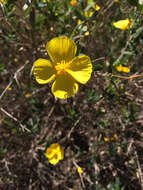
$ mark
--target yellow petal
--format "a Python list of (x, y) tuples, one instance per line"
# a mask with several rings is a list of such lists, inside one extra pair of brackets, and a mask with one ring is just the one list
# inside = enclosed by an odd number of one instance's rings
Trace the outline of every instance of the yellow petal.
[(123, 65), (122, 67), (121, 63), (120, 65), (116, 67), (116, 68), (118, 72), (122, 72)]
[(35, 61), (34, 64), (34, 75), (36, 79), (37, 82), (41, 84), (44, 84), (49, 82), (55, 78), (55, 70), (52, 63), (48, 60), (44, 59), (39, 59)]
[(130, 28), (130, 20), (128, 19), (124, 19), (126, 20), (120, 20), (116, 22), (113, 23), (113, 25), (117, 28), (122, 29), (120, 30), (125, 30), (129, 28)]
[(56, 152), (60, 151), (60, 145), (56, 143), (53, 144), (49, 147), (51, 148)]
[(64, 156), (64, 150), (60, 149), (62, 150), (58, 152), (58, 158), (59, 160), (63, 160)]
[(58, 98), (63, 99), (69, 98), (74, 95), (77, 91), (78, 89), (78, 85), (75, 81), (68, 73), (65, 73), (61, 75), (57, 75), (57, 77), (52, 86), (52, 92), (54, 95), (55, 96)]
[(49, 161), (52, 165), (56, 165), (59, 161), (58, 157), (57, 156), (56, 154), (52, 159), (49, 159)]
[(73, 59), (73, 60), (70, 65), (70, 68), (68, 69), (67, 70), (68, 73), (77, 81), (83, 84), (84, 84), (90, 79), (92, 71), (92, 66), (90, 58), (88, 56), (82, 55), (84, 56), (79, 56)]
[(55, 153), (51, 147), (49, 147), (50, 148), (47, 148), (46, 152), (46, 156), (49, 160), (50, 159), (54, 156)]
[(61, 37), (58, 37), (54, 38), (50, 41), (47, 43), (46, 48), (49, 55), (51, 59), (54, 63), (60, 63), (63, 59), (66, 63), (67, 62), (71, 61), (74, 57), (76, 53), (77, 47), (76, 45), (72, 40), (65, 36)]
[(123, 67), (122, 70), (123, 72), (128, 73), (130, 72), (130, 68), (126, 67)]

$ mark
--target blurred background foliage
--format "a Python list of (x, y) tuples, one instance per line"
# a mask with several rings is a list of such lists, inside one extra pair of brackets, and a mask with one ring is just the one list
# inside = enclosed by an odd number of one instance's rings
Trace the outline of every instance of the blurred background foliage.
[[(0, 188), (4, 190), (16, 189), (23, 190), (32, 189), (36, 190), (41, 189), (47, 189), (78, 190), (82, 189), (93, 190), (103, 190), (107, 189), (112, 190), (140, 190), (143, 186), (142, 169), (142, 155), (143, 119), (142, 114), (143, 92), (142, 87), (143, 83), (142, 76), (143, 69), (142, 64), (143, 56), (142, 52), (143, 42), (143, 6), (141, 1), (133, 0), (124, 0), (120, 1), (108, 0), (79, 0), (73, 7), (70, 0), (33, 0), (29, 1), (23, 0), (6, 0), (6, 2), (0, 4), (0, 116)], [(84, 53), (91, 58), (93, 66), (93, 74), (89, 82), (85, 85), (81, 85), (79, 91), (74, 97), (64, 101), (55, 99), (50, 91), (51, 84), (43, 85), (38, 85), (35, 81), (32, 74), (33, 62), (38, 58), (49, 59), (45, 48), (46, 42), (54, 37), (62, 35), (66, 35), (75, 41), (78, 47), (77, 55)], [(65, 149), (65, 158), (55, 166), (50, 165), (45, 156), (45, 150), (50, 144), (57, 142)], [(114, 27), (112, 23), (126, 18), (133, 19), (133, 28), (123, 31)], [(130, 73), (119, 73), (116, 68), (120, 64), (131, 69)], [(79, 175), (74, 164), (75, 162), (83, 169), (83, 173)], [(125, 78), (133, 75), (139, 75), (140, 77), (133, 79)], [(95, 10), (94, 5), (100, 6), (100, 10)]]

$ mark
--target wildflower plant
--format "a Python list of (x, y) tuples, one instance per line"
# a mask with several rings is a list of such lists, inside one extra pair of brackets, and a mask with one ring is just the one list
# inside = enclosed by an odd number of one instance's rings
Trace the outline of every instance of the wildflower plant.
[(46, 48), (47, 51), (52, 61), (44, 59), (39, 59), (34, 62), (34, 75), (38, 83), (43, 84), (49, 83), (55, 79), (55, 80), (52, 85), (51, 89), (53, 94), (58, 98), (63, 99), (69, 98), (75, 94), (78, 90), (78, 82), (82, 84), (84, 84), (90, 79), (92, 71), (92, 66), (91, 61), (89, 57), (85, 55), (80, 55), (82, 56), (75, 57), (77, 49), (76, 45), (72, 40), (65, 36), (61, 37), (58, 37), (54, 38), (49, 42), (47, 43)]
[(50, 144), (52, 145), (48, 148), (47, 148), (46, 152), (46, 156), (48, 159), (50, 164), (55, 165), (61, 160), (63, 160), (64, 156), (64, 150), (62, 149), (61, 148), (59, 144), (57, 143), (53, 144)]

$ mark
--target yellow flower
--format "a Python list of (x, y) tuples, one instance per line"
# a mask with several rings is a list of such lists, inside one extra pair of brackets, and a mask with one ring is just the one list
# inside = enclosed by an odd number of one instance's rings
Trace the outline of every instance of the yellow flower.
[(78, 167), (77, 170), (78, 173), (83, 173), (83, 171), (81, 167)]
[(89, 32), (88, 31), (84, 33), (85, 36), (89, 36)]
[(110, 139), (106, 137), (104, 137), (104, 141), (106, 142), (110, 142)]
[(119, 72), (129, 73), (130, 72), (130, 68), (126, 67), (125, 67), (120, 64), (120, 65), (116, 67), (116, 70)]
[(115, 3), (118, 3), (120, 1), (118, 0), (114, 0)]
[(93, 5), (93, 7), (95, 11), (99, 11), (101, 9), (99, 5), (98, 4), (94, 4), (96, 5)]
[(28, 98), (32, 95), (30, 93), (26, 93), (25, 96), (25, 98)]
[(50, 27), (50, 31), (54, 31), (54, 28), (52, 27)]
[(117, 134), (114, 134), (112, 138), (109, 140), (113, 141), (117, 141), (118, 139), (118, 138)]
[(6, 90), (11, 91), (13, 89), (10, 87)]
[(77, 23), (79, 26), (82, 22), (80, 19), (78, 19)]
[(1, 3), (5, 3), (7, 1), (5, 0), (0, 0)]
[(77, 6), (78, 3), (77, 0), (71, 0), (70, 3), (72, 6)]
[(50, 144), (52, 145), (48, 148), (47, 148), (46, 152), (46, 156), (51, 164), (54, 165), (55, 165), (61, 160), (63, 160), (64, 156), (64, 150), (62, 149), (61, 148), (59, 144), (57, 143), (53, 144)]
[(118, 72), (122, 72), (122, 65), (120, 63), (120, 65), (116, 67), (116, 69)]
[(114, 26), (119, 29), (124, 30), (129, 29), (133, 27), (133, 20), (132, 19), (128, 19), (128, 18), (124, 20), (120, 20), (118, 21), (113, 23), (113, 27)]
[(121, 149), (121, 147), (119, 146), (117, 148), (119, 152)]
[(14, 58), (14, 62), (17, 63), (18, 62), (18, 58)]
[(78, 82), (82, 84), (84, 84), (90, 79), (92, 71), (92, 66), (91, 61), (89, 57), (85, 55), (83, 55), (76, 57), (75, 56), (77, 50), (77, 46), (76, 45), (72, 40), (65, 36), (61, 37), (57, 37), (48, 42), (46, 46), (46, 49), (52, 61), (44, 59), (39, 59), (34, 62), (34, 75), (36, 79), (37, 82), (41, 84), (45, 84), (50, 82), (54, 79), (56, 80), (53, 82), (51, 90), (54, 95), (55, 96), (61, 99), (65, 99), (70, 97), (74, 95), (78, 90)]
[(92, 11), (84, 11), (84, 12), (85, 17), (93, 17), (91, 16), (95, 13)]

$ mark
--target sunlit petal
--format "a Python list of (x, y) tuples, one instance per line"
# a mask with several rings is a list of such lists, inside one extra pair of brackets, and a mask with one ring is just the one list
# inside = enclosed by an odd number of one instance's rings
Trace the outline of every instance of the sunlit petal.
[(64, 99), (68, 98), (72, 96), (76, 93), (78, 89), (78, 85), (75, 81), (69, 74), (65, 73), (66, 74), (58, 75), (52, 86), (52, 92), (57, 98)]
[(53, 158), (54, 154), (55, 154), (52, 148), (50, 146), (46, 151), (46, 157), (49, 159)]
[(56, 143), (55, 143), (50, 146), (55, 152), (59, 152), (60, 150), (60, 145)]
[(39, 59), (35, 61), (34, 64), (34, 75), (36, 79), (37, 82), (41, 84), (44, 84), (49, 82), (55, 78), (55, 70), (52, 63), (48, 60), (44, 59)]
[(59, 161), (58, 157), (57, 156), (56, 154), (52, 159), (49, 159), (49, 162), (54, 165), (56, 165)]
[(54, 63), (59, 63), (63, 60), (67, 62), (71, 61), (74, 57), (76, 53), (77, 48), (75, 43), (72, 40), (65, 36), (61, 37), (58, 37), (54, 38), (50, 41), (47, 43), (46, 48), (49, 55), (51, 59)]
[(67, 72), (77, 81), (83, 84), (84, 84), (90, 79), (92, 71), (92, 66), (90, 58), (88, 56), (82, 55), (84, 56), (79, 56), (73, 59), (73, 60), (70, 65), (69, 69), (67, 69)]
[(58, 156), (59, 160), (63, 160), (64, 156), (64, 150), (60, 150), (62, 151), (58, 152)]

